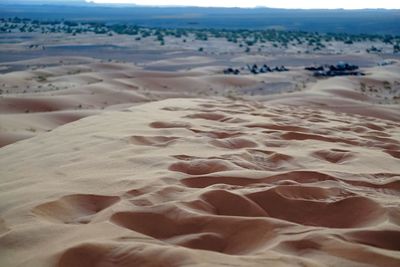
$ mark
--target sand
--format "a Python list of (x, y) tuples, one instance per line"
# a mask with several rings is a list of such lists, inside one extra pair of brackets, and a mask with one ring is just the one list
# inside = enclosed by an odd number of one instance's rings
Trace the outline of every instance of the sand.
[(201, 99), (169, 99), (114, 111), (108, 111), (76, 121), (0, 149), (1, 182), (0, 193), (0, 266), (288, 266), (398, 266), (400, 261), (400, 200), (400, 122), (314, 108), (282, 105), (264, 105), (259, 102)]
[[(400, 64), (376, 67), (382, 56), (358, 52), (365, 44), (340, 48), (334, 43), (319, 54), (304, 54), (305, 47), (246, 53), (236, 46), (213, 38), (207, 42), (195, 41), (190, 37), (184, 46), (180, 40), (168, 40), (164, 47), (149, 39), (138, 42), (127, 36), (99, 37), (90, 34), (67, 38), (63, 35), (33, 35), (31, 40), (48, 45), (46, 52), (25, 50), (29, 42), (0, 47), (4, 59), (0, 67), (0, 266), (66, 267), (175, 266), (275, 266), (279, 267), (306, 266), (398, 267), (400, 261)], [(365, 76), (341, 77), (317, 79), (303, 67), (310, 64), (333, 64), (340, 59), (362, 66)], [(253, 63), (288, 66), (289, 72), (254, 75), (243, 72), (238, 76), (222, 74), (226, 67), (240, 68)], [(79, 50), (79, 44), (94, 47), (83, 51)], [(107, 46), (117, 42), (123, 49)], [(337, 56), (338, 47), (344, 51)]]
[(263, 92), (257, 90), (261, 87), (275, 88), (277, 85), (285, 90), (291, 90), (299, 80), (307, 80), (306, 76), (296, 71), (292, 74), (284, 75), (273, 73), (258, 76), (252, 75), (228, 76), (222, 74), (223, 66), (213, 65), (210, 58), (202, 57), (175, 58), (172, 54), (169, 60), (150, 62), (149, 66), (163, 66), (174, 69), (176, 65), (187, 64), (196, 62), (209, 63), (209, 67), (200, 67), (182, 71), (162, 71), (148, 70), (134, 64), (114, 61), (107, 62), (90, 58), (78, 57), (67, 58), (63, 57), (51, 57), (12, 62), (5, 64), (11, 68), (17, 67), (22, 69), (0, 74), (1, 95), (0, 100), (0, 147), (27, 138), (49, 131), (59, 126), (94, 114), (98, 114), (106, 110), (117, 110), (149, 102), (172, 98), (193, 98), (202, 97), (206, 98), (221, 97), (239, 98), (243, 96)]

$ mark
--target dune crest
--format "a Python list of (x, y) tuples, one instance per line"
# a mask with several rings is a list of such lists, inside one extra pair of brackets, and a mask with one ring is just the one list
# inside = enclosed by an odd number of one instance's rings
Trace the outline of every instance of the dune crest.
[(0, 259), (3, 266), (149, 266), (361, 266), (398, 266), (400, 259), (400, 200), (399, 122), (302, 107), (270, 106), (225, 100), (170, 99), (129, 108), (124, 111), (110, 111), (59, 127), (50, 132), (4, 147), (0, 151), (1, 182)]

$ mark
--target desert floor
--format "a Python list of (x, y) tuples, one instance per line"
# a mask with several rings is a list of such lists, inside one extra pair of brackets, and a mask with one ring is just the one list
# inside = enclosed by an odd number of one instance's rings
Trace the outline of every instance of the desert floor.
[[(76, 41), (59, 37), (49, 40), (46, 50), (31, 51), (25, 48), (41, 36), (22, 39), (15, 45), (2, 45), (0, 53), (0, 266), (7, 266), (245, 266), (400, 266), (400, 63), (394, 54), (392, 65), (376, 66), (391, 55), (364, 54), (357, 48), (340, 48), (340, 53), (307, 54), (289, 50), (270, 53), (244, 53), (228, 47), (223, 51), (216, 49), (222, 45), (212, 39), (205, 53), (196, 50), (205, 44), (189, 43), (187, 49), (179, 49), (179, 44), (148, 50), (151, 43), (117, 40), (124, 48), (109, 46), (112, 40), (99, 39), (100, 46), (89, 36)], [(331, 64), (343, 60), (359, 65), (366, 76), (315, 78), (304, 67), (313, 64)], [(241, 67), (255, 63), (275, 66), (286, 65), (291, 71), (260, 74), (225, 75), (222, 71), (227, 67)]]

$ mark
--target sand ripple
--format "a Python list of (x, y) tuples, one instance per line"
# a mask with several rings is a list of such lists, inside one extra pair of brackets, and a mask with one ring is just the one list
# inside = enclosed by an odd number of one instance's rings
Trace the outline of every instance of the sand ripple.
[(9, 266), (60, 266), (344, 266), (400, 266), (400, 197), (399, 125), (391, 121), (308, 109), (253, 105), (239, 102), (202, 100), (168, 100), (123, 112), (107, 113), (58, 128), (52, 132), (1, 149), (2, 184), (0, 231), (1, 259)]

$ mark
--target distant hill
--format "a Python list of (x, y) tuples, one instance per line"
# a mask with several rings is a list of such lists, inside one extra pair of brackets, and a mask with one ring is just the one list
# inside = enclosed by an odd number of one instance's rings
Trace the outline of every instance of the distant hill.
[(272, 28), (297, 31), (345, 33), (360, 34), (359, 33), (400, 35), (400, 28), (398, 24), (400, 20), (400, 10), (369, 9), (361, 10), (306, 10), (259, 8), (250, 9), (232, 8), (209, 8), (187, 7), (154, 7), (132, 6), (127, 7), (113, 6), (107, 6), (87, 3), (82, 0), (69, 1), (65, 4), (66, 0), (50, 1), (46, 4), (42, 1), (32, 0), (14, 1), (3, 0), (0, 4), (0, 17), (4, 18), (17, 16), (34, 19), (59, 20), (61, 19), (70, 20), (96, 21), (110, 23), (127, 23), (150, 27), (191, 28), (217, 28), (240, 29), (268, 29)]
[(88, 3), (84, 0), (2, 0), (1, 3), (2, 4), (13, 5), (41, 5), (45, 4), (49, 5), (54, 5), (54, 4), (58, 5), (62, 4), (63, 5), (75, 5), (79, 4), (79, 5), (83, 4), (87, 5)]

